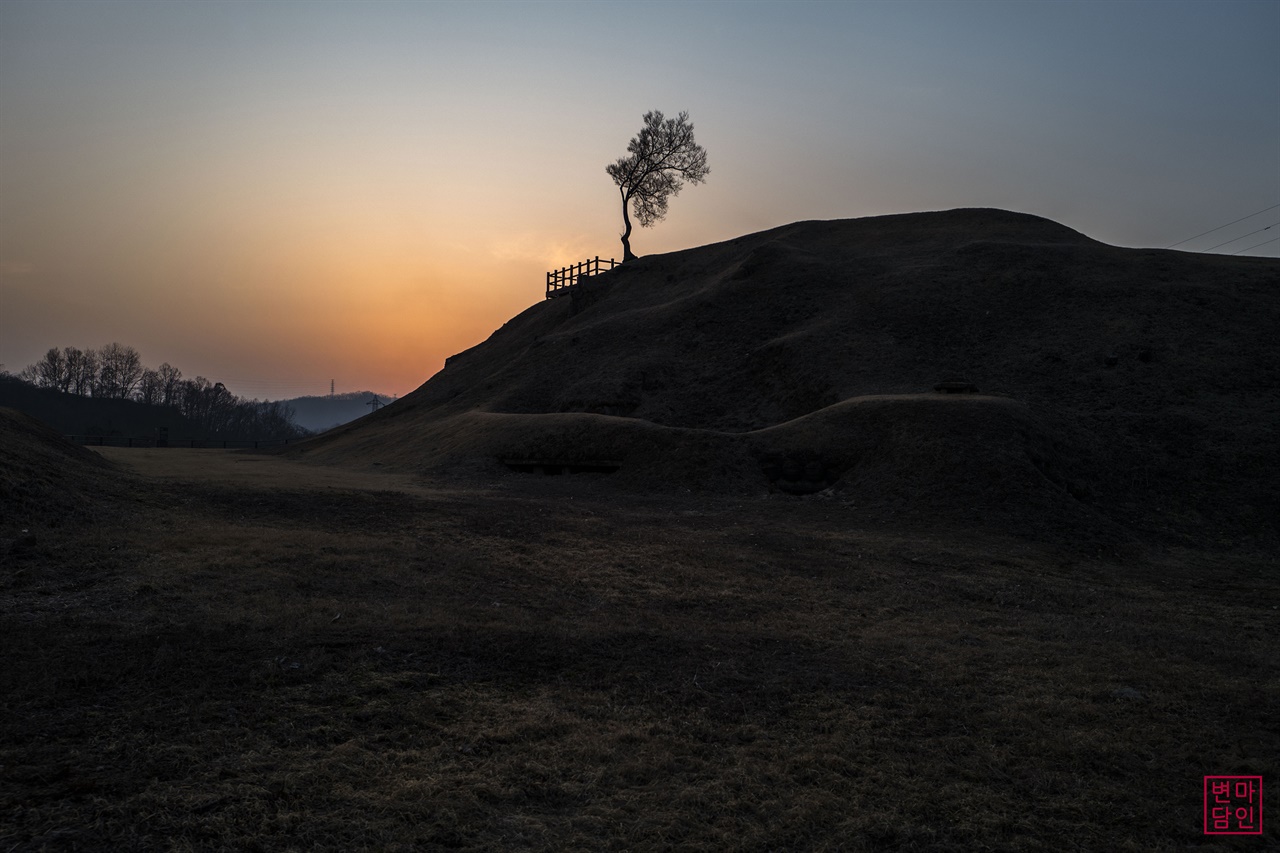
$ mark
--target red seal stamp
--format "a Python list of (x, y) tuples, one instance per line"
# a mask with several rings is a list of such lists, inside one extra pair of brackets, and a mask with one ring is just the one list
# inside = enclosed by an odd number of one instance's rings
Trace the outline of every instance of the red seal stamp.
[(1204, 776), (1204, 835), (1262, 835), (1262, 776)]

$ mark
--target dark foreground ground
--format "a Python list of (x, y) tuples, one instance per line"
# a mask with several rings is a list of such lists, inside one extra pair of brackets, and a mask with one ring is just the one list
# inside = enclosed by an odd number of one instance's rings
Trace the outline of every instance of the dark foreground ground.
[(1258, 850), (1280, 842), (1273, 808), (1265, 838), (1207, 838), (1201, 833), (1204, 774), (1262, 775), (1274, 801), (1280, 748), (1280, 570), (1267, 553), (1212, 553), (1133, 546), (1100, 552), (1080, 543), (1038, 544), (984, 531), (902, 529), (820, 496), (740, 499), (622, 496), (600, 477), (508, 478), (492, 486), (444, 488), (220, 451), (111, 451), (132, 471), (99, 510), (59, 525), (59, 516), (0, 522), (0, 851), (55, 850), (1107, 850)]

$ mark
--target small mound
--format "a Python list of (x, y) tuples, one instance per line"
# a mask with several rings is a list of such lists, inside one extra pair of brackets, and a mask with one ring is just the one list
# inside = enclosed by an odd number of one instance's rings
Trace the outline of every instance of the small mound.
[(32, 525), (58, 526), (63, 523), (97, 516), (106, 495), (116, 492), (118, 476), (113, 466), (99, 455), (68, 441), (45, 424), (13, 409), (0, 408), (0, 516), (6, 525), (20, 528)]
[(1093, 452), (1084, 437), (1046, 428), (1021, 402), (981, 395), (913, 394), (853, 398), (778, 425), (746, 432), (670, 427), (638, 419), (587, 413), (516, 414), (473, 411), (426, 422), (404, 418), (399, 432), (382, 431), (375, 437), (355, 427), (307, 453), (312, 460), (339, 464), (369, 461), (445, 476), (494, 476), (514, 471), (538, 474), (608, 473), (609, 481), (622, 487), (775, 497), (783, 501), (814, 494), (849, 505), (859, 516), (955, 527), (976, 526), (1041, 535), (1116, 538), (1121, 529), (1090, 505), (1090, 493), (1076, 460)]

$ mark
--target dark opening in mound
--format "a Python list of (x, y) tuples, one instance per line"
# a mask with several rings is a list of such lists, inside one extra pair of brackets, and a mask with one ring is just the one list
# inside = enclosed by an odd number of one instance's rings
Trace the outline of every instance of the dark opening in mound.
[(837, 462), (822, 459), (817, 454), (800, 452), (792, 455), (767, 454), (761, 461), (761, 471), (772, 487), (786, 493), (799, 495), (816, 493), (831, 487), (841, 478), (842, 466)]
[(553, 460), (501, 459), (502, 464), (510, 470), (522, 473), (536, 473), (546, 475), (577, 474), (611, 474), (619, 470), (623, 464), (619, 461), (575, 461)]

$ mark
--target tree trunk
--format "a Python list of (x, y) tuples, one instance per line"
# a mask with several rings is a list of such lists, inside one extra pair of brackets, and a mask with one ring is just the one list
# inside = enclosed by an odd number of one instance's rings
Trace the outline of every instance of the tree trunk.
[(623, 262), (633, 261), (636, 257), (632, 252), (629, 241), (632, 230), (632, 225), (628, 215), (628, 197), (624, 192), (622, 195), (622, 210), (625, 227), (625, 231), (621, 236), (624, 252)]

